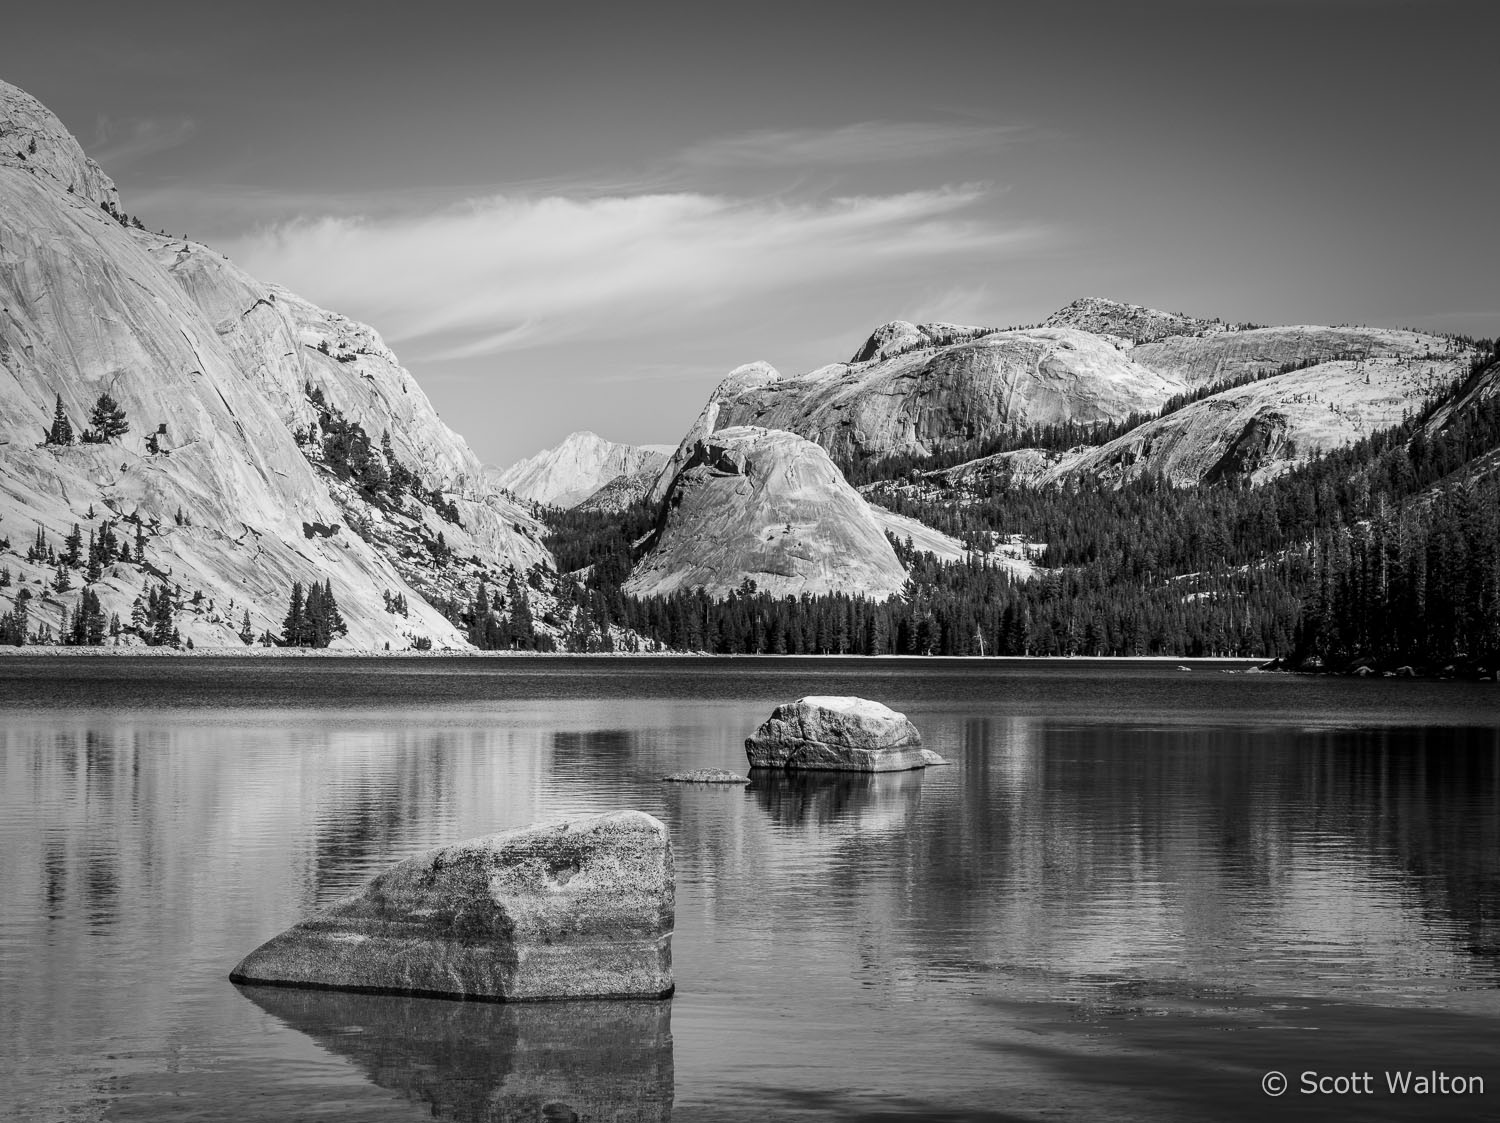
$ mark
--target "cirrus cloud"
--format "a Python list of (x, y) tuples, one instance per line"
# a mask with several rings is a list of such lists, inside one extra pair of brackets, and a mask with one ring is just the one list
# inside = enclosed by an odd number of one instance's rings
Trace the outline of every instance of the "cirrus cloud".
[(826, 129), (762, 129), (704, 141), (684, 149), (679, 158), (684, 164), (711, 167), (799, 167), (880, 164), (939, 158), (967, 151), (992, 151), (1024, 135), (1026, 130), (1019, 126), (870, 121)]
[(580, 338), (617, 338), (660, 331), (688, 316), (765, 297), (891, 274), (920, 261), (973, 261), (1027, 249), (1047, 234), (1038, 226), (1000, 222), (980, 206), (991, 194), (983, 185), (964, 184), (903, 193), (793, 201), (690, 192), (607, 195), (491, 196), (432, 211), (398, 216), (301, 218), (264, 228), (224, 247), (253, 274), (379, 325), (384, 335), (426, 361), (466, 359)]

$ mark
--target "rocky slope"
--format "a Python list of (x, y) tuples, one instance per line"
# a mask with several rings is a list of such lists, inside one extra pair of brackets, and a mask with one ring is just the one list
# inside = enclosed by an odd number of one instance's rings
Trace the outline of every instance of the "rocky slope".
[[(873, 356), (867, 360), (834, 364), (794, 377), (783, 377), (765, 362), (738, 368), (723, 380), (652, 490), (658, 499), (698, 438), (718, 429), (739, 425), (754, 425), (794, 432), (821, 445), (840, 463), (899, 454), (922, 455), (1034, 426), (1066, 421), (1086, 423), (1124, 418), (1133, 412), (1154, 412), (1186, 384), (1141, 365), (1112, 341), (1072, 328), (1042, 328), (988, 332), (945, 325), (910, 325), (898, 323), (880, 327), (858, 354)], [(958, 336), (961, 341), (928, 344)]]
[(900, 593), (907, 576), (869, 507), (846, 482), (823, 448), (793, 434), (751, 426), (734, 426), (713, 432), (697, 440), (668, 489), (654, 535), (624, 586), (627, 594), (655, 596), (701, 587), (716, 599), (727, 596), (749, 578), (762, 591), (781, 596), (842, 592), (883, 600)]
[(1467, 364), (1467, 357), (1420, 359), (1396, 355), (1326, 363), (1226, 390), (1136, 429), (1115, 441), (1068, 456), (1039, 478), (1044, 484), (1068, 476), (1090, 476), (1116, 483), (1148, 473), (1159, 475), (1179, 486), (1244, 479), (1258, 484), (1312, 458), (1391, 426), (1456, 377)]
[(1193, 336), (1178, 335), (1142, 344), (1130, 351), (1134, 361), (1190, 386), (1206, 386), (1261, 372), (1273, 372), (1286, 365), (1341, 359), (1360, 360), (1397, 359), (1410, 363), (1453, 359), (1461, 349), (1445, 338), (1422, 333), (1392, 329), (1303, 325), (1255, 328)]
[(655, 445), (635, 446), (607, 441), (592, 432), (580, 431), (571, 434), (554, 448), (544, 450), (505, 469), (487, 469), (487, 477), (492, 484), (524, 499), (565, 509), (578, 505), (604, 487), (624, 477), (626, 487), (639, 477), (654, 479), (674, 450), (672, 446)]
[[(417, 639), (463, 647), (463, 637), (423, 598), (460, 595), (478, 578), (550, 566), (538, 524), (522, 507), (495, 493), (467, 445), (438, 418), (429, 400), (373, 330), (248, 276), (207, 247), (131, 228), (114, 216), (114, 187), (53, 116), (16, 88), (0, 83), (0, 540), (0, 565), (12, 571), (12, 584), (0, 588), (0, 615), (28, 589), (30, 627), (57, 627), (81, 599), (82, 569), (70, 573), (73, 589), (58, 589), (56, 566), (23, 557), (39, 531), (58, 552), (71, 527), (146, 544), (141, 557), (109, 563), (93, 587), (106, 612), (129, 622), (135, 598), (164, 584), (180, 591), (179, 632), (200, 645), (235, 644), (247, 611), (252, 632), (279, 631), (293, 581), (330, 581), (349, 629), (342, 645), (402, 649)], [(321, 438), (307, 430), (331, 413), (363, 427), (381, 464), (416, 470), (422, 484), (398, 504), (371, 493), (325, 457)], [(42, 444), (58, 396), (76, 434), (84, 431), (92, 404), (106, 391), (122, 406), (130, 431), (106, 443)], [(405, 597), (407, 616), (386, 611), (387, 594)]]
[[(1154, 473), (1180, 486), (1240, 479), (1259, 484), (1317, 455), (1349, 444), (1394, 423), (1464, 375), (1473, 350), (1445, 338), (1394, 330), (1291, 327), (1221, 332), (1199, 337), (1175, 337), (1135, 347), (1132, 354), (1170, 376), (1207, 388), (1229, 381), (1231, 385), (1098, 447), (1081, 447), (1064, 452), (1028, 449), (1001, 453), (930, 474), (950, 484), (974, 486), (1003, 474), (1021, 484), (1045, 485), (1071, 478), (1097, 478), (1116, 483)], [(1313, 365), (1276, 374), (1283, 366), (1309, 362)], [(1333, 355), (1348, 356), (1317, 363), (1317, 358)]]

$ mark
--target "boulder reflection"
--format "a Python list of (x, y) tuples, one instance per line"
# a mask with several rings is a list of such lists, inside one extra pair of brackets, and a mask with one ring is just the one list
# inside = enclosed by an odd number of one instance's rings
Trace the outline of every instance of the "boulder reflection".
[(918, 811), (922, 787), (922, 770), (880, 773), (755, 769), (750, 772), (751, 790), (756, 803), (776, 824), (785, 827), (815, 827), (838, 826), (856, 828), (862, 833), (899, 829), (908, 825)]
[(503, 1004), (244, 985), (236, 989), (264, 1010), (332, 1052), (353, 1061), (376, 1084), (429, 1107), (434, 1118), (467, 1123), (509, 1123), (520, 1120), (553, 1123), (581, 1120), (610, 1120), (619, 1123), (664, 1123), (671, 1118), (674, 1078), (669, 1001), (585, 1001)]

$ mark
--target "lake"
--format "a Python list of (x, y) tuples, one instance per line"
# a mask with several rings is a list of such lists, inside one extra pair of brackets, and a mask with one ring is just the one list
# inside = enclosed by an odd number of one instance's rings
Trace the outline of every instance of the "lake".
[[(1340, 679), (1245, 673), (1243, 664), (725, 658), (337, 659), (16, 657), (0, 662), (0, 1117), (33, 1120), (951, 1120), (1474, 1119), (1500, 1116), (1500, 686), (1480, 683)], [(392, 863), (439, 845), (551, 817), (629, 807), (667, 823), (677, 857), (676, 994), (669, 1001), (504, 1005), (233, 986), (226, 974), (248, 950)], [(744, 768), (743, 740), (777, 702), (809, 694), (862, 694), (905, 711), (952, 767), (877, 776), (755, 776), (749, 788), (661, 784), (661, 774), (696, 767)], [(1389, 1091), (1402, 1072), (1447, 1086), (1446, 1092)], [(1269, 1098), (1261, 1081), (1272, 1070), (1287, 1075), (1286, 1093)]]

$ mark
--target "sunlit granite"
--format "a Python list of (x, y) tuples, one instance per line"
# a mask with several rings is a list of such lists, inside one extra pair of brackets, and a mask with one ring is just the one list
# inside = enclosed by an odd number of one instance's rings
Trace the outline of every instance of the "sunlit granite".
[(839, 696), (811, 696), (780, 705), (744, 744), (751, 768), (872, 772), (901, 771), (926, 767), (930, 762), (922, 750), (920, 734), (905, 715), (869, 699)]
[(429, 851), (390, 868), (363, 888), (258, 947), (230, 973), (233, 982), (509, 1001), (572, 998), (643, 998), (668, 996), (674, 989), (671, 960), (675, 894), (672, 848), (665, 825), (638, 810), (617, 812), (526, 827)]

